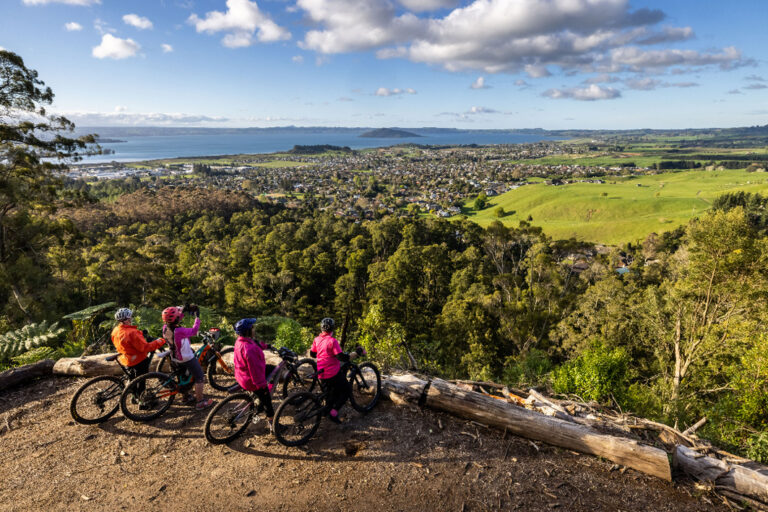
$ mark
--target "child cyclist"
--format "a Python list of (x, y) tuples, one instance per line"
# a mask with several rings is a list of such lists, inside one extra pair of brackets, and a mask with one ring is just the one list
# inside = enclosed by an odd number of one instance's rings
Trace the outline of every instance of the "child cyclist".
[(360, 347), (349, 353), (343, 352), (338, 342), (333, 336), (334, 322), (333, 318), (324, 318), (321, 322), (321, 334), (314, 339), (310, 351), (310, 355), (317, 360), (317, 371), (322, 387), (329, 392), (328, 396), (329, 418), (336, 423), (341, 423), (339, 411), (351, 394), (351, 388), (344, 372), (341, 371), (341, 363), (350, 361), (363, 354), (364, 350)]
[(165, 345), (165, 339), (159, 339), (151, 342), (147, 342), (144, 335), (132, 322), (132, 310), (125, 308), (119, 308), (115, 314), (115, 319), (118, 323), (111, 332), (111, 339), (119, 354), (119, 362), (127, 367), (133, 378), (146, 374), (149, 369), (150, 361), (147, 354)]
[(257, 319), (253, 318), (245, 318), (238, 321), (234, 326), (235, 332), (238, 336), (234, 346), (234, 370), (236, 381), (244, 390), (253, 392), (259, 399), (261, 405), (264, 409), (271, 430), (274, 411), (270, 393), (271, 389), (267, 382), (267, 376), (274, 370), (275, 366), (266, 364), (263, 350), (271, 348), (269, 344), (254, 340), (253, 329)]
[[(203, 393), (205, 381), (203, 370), (191, 346), (189, 338), (198, 334), (200, 326), (199, 310), (198, 306), (193, 305), (188, 308), (168, 307), (162, 313), (162, 318), (165, 323), (163, 327), (163, 337), (168, 341), (171, 348), (171, 357), (174, 362), (186, 368), (193, 377), (195, 398), (187, 397), (188, 402), (194, 401), (196, 409), (201, 410), (213, 405), (213, 400), (205, 398)], [(185, 328), (180, 326), (185, 310), (190, 311), (196, 316), (192, 328)]]

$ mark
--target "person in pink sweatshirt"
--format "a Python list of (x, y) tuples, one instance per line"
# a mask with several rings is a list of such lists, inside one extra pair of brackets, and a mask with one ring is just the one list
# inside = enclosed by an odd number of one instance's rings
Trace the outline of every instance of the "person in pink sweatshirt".
[(346, 372), (341, 371), (341, 363), (349, 361), (365, 353), (361, 346), (354, 351), (349, 353), (343, 352), (338, 342), (333, 336), (334, 322), (333, 318), (324, 318), (321, 322), (321, 334), (314, 339), (310, 351), (310, 355), (317, 359), (317, 365), (318, 377), (323, 388), (328, 390), (328, 396), (329, 418), (336, 423), (342, 423), (338, 413), (351, 394), (351, 386), (346, 377)]
[(252, 318), (245, 318), (238, 321), (233, 328), (238, 336), (234, 346), (234, 370), (236, 382), (245, 390), (253, 392), (259, 399), (261, 405), (265, 411), (270, 429), (272, 428), (272, 421), (274, 413), (271, 397), (271, 386), (267, 382), (267, 376), (275, 369), (275, 365), (267, 365), (265, 359), (263, 350), (272, 348), (269, 344), (253, 339), (253, 327), (258, 319)]
[(195, 394), (194, 398), (187, 396), (188, 403), (194, 401), (196, 409), (201, 410), (213, 405), (214, 400), (204, 398), (205, 377), (201, 366), (191, 346), (190, 338), (197, 335), (200, 327), (199, 308), (193, 304), (188, 310), (195, 314), (195, 322), (191, 328), (180, 327), (180, 323), (184, 316), (184, 309), (177, 307), (168, 307), (162, 313), (162, 318), (165, 323), (163, 327), (163, 338), (167, 340), (171, 349), (171, 357), (174, 362), (188, 370), (192, 376), (194, 383)]

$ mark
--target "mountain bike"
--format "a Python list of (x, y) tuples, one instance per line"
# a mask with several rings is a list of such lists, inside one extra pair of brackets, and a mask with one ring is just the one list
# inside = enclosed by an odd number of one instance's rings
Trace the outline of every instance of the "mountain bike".
[[(213, 408), (206, 419), (204, 430), (206, 439), (213, 444), (222, 444), (231, 441), (244, 432), (254, 416), (263, 410), (258, 398), (253, 392), (244, 391), (230, 395)], [(285, 347), (282, 347), (276, 351), (282, 360), (270, 374), (267, 378), (270, 394), (274, 394), (281, 380), (283, 397), (300, 390), (312, 391), (317, 383), (316, 362), (309, 358), (299, 360), (296, 353)]]
[(120, 396), (120, 407), (124, 415), (131, 420), (139, 422), (146, 422), (157, 418), (169, 409), (178, 393), (187, 393), (192, 389), (194, 382), (191, 374), (184, 366), (178, 365), (171, 360), (172, 371), (168, 373), (160, 372), (151, 372), (143, 375), (131, 381), (125, 388)]
[[(319, 427), (322, 417), (329, 413), (330, 407), (327, 403), (329, 391), (320, 380), (322, 392), (318, 395), (305, 391), (296, 392), (287, 397), (280, 405), (277, 410), (273, 421), (273, 431), (278, 441), (285, 446), (297, 446), (306, 444), (315, 433)], [(344, 371), (352, 388), (349, 399), (350, 403), (355, 410), (362, 413), (367, 413), (374, 408), (381, 394), (381, 379), (379, 369), (372, 362), (365, 362), (359, 365), (353, 362), (343, 364), (340, 371)]]
[[(112, 376), (108, 375), (94, 377), (80, 386), (73, 396), (70, 403), (70, 412), (74, 420), (82, 424), (95, 424), (103, 422), (110, 418), (119, 408), (121, 395), (130, 381), (134, 379), (135, 375), (130, 367), (125, 367), (118, 359), (119, 353), (106, 357), (107, 362), (115, 361), (120, 367), (123, 372), (122, 376)], [(151, 362), (155, 352), (151, 352), (147, 355)]]
[[(221, 332), (218, 328), (213, 328), (200, 334), (204, 345), (194, 352), (203, 369), (207, 368), (208, 383), (215, 389), (222, 391), (226, 391), (232, 388), (235, 384), (233, 359), (234, 347), (224, 347), (218, 342)], [(172, 370), (170, 350), (160, 355), (156, 371), (169, 374)]]

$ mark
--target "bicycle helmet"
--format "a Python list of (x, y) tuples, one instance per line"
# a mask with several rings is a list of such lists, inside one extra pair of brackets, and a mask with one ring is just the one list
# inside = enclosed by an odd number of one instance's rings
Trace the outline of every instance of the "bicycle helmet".
[(332, 318), (326, 317), (321, 320), (320, 326), (322, 331), (327, 332), (332, 332), (334, 328), (335, 324), (334, 320)]
[(132, 318), (132, 310), (127, 308), (121, 308), (119, 309), (118, 309), (114, 316), (116, 321), (121, 322), (128, 319)]
[(162, 313), (162, 320), (167, 324), (174, 324), (180, 322), (183, 317), (182, 309), (178, 307), (169, 307), (164, 309)]
[(243, 318), (237, 322), (234, 326), (234, 330), (237, 335), (245, 336), (249, 334), (253, 325), (257, 322), (257, 318)]

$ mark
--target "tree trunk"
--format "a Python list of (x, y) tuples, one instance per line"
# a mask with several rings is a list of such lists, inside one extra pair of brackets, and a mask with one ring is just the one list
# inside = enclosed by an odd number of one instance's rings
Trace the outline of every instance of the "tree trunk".
[(747, 465), (729, 464), (724, 461), (703, 455), (685, 446), (678, 446), (675, 451), (674, 462), (675, 466), (696, 479), (709, 482), (715, 486), (759, 501), (768, 505), (768, 468), (752, 462)]
[(53, 374), (60, 375), (83, 376), (112, 375), (121, 376), (123, 373), (119, 365), (114, 361), (106, 361), (107, 357), (115, 354), (97, 354), (99, 355), (76, 357), (78, 358), (63, 358), (58, 360), (53, 367)]
[(427, 382), (412, 376), (385, 379), (384, 388), (390, 396), (402, 394), (406, 401), (413, 401), (415, 397), (423, 398), (424, 405), (491, 426), (502, 428), (522, 437), (539, 440), (554, 445), (602, 457), (617, 463), (671, 482), (671, 471), (666, 452), (625, 438), (602, 434), (591, 428), (549, 417), (473, 391), (467, 391), (440, 379)]
[(4, 371), (0, 375), (0, 391), (9, 388), (36, 378), (51, 375), (55, 362), (53, 359), (46, 359), (30, 364)]

